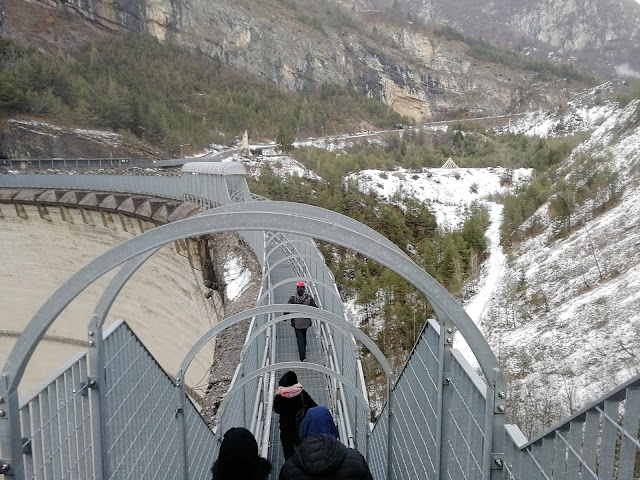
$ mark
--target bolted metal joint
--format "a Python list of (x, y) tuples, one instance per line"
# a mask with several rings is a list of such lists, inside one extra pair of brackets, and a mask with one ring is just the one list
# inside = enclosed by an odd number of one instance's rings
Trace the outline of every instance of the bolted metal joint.
[(98, 387), (96, 379), (90, 378), (89, 377), (87, 384), (88, 388), (93, 389)]
[(451, 337), (447, 337), (446, 342), (448, 344), (452, 344), (453, 342), (453, 338)]
[(494, 461), (495, 465), (498, 467), (502, 468), (504, 464), (502, 459), (500, 458), (496, 458)]
[(3, 462), (1, 463), (0, 464), (0, 474), (8, 474), (11, 469), (11, 465), (7, 462)]
[(506, 410), (506, 406), (502, 404), (499, 404), (497, 408), (499, 412), (504, 413)]
[(0, 417), (4, 417), (6, 413), (5, 411), (0, 409)]
[(506, 392), (502, 391), (501, 390), (498, 394), (499, 398), (503, 399), (506, 398)]

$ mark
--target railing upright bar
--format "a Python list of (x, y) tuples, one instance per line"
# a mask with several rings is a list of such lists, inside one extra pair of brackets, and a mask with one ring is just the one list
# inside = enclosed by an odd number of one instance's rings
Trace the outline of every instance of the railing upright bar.
[(189, 471), (187, 445), (187, 435), (185, 407), (185, 397), (184, 384), (186, 383), (184, 378), (184, 372), (180, 369), (176, 378), (175, 390), (176, 400), (176, 406), (175, 417), (177, 424), (180, 439), (179, 444), (180, 479), (189, 480)]
[(553, 455), (552, 478), (555, 480), (565, 480), (565, 469), (567, 458), (567, 445), (565, 442), (564, 435), (568, 432), (566, 431), (557, 431), (555, 437), (554, 442)]
[(87, 382), (89, 390), (89, 396), (91, 407), (91, 416), (92, 452), (94, 468), (94, 476), (95, 480), (109, 479), (107, 456), (108, 455), (106, 435), (107, 431), (107, 419), (105, 394), (107, 389), (104, 361), (105, 357), (102, 325), (103, 319), (94, 313), (90, 322), (88, 332), (89, 343), (88, 352), (88, 377)]
[(553, 458), (555, 438), (554, 434), (542, 439), (542, 443), (540, 451), (540, 464), (543, 466), (545, 474), (552, 478)]
[(391, 381), (388, 377), (387, 382), (387, 429), (388, 427), (387, 434), (387, 480), (393, 480), (393, 464), (392, 466), (393, 457), (393, 393)]
[(612, 423), (618, 418), (620, 402), (617, 400), (609, 401), (605, 400), (604, 405), (604, 409), (602, 419), (602, 438), (600, 446), (600, 463), (598, 473), (598, 480), (612, 480), (614, 471), (614, 458), (617, 439), (617, 431), (616, 426)]
[(0, 417), (0, 447), (2, 452), (3, 458), (1, 458), (0, 468), (4, 471), (5, 478), (10, 479), (23, 479), (22, 445), (19, 418), (19, 400), (17, 390), (9, 391), (10, 380), (9, 375), (3, 374), (0, 378), (0, 397), (3, 401), (0, 405), (0, 409), (4, 413)]
[(438, 358), (438, 374), (436, 379), (438, 389), (436, 403), (436, 416), (437, 414), (435, 437), (435, 455), (436, 459), (435, 466), (435, 478), (441, 480), (443, 476), (442, 466), (444, 461), (442, 442), (444, 437), (444, 433), (445, 389), (449, 389), (450, 377), (450, 372), (451, 350), (455, 328), (453, 324), (447, 317), (443, 315), (438, 324), (439, 329)]
[[(270, 432), (271, 428), (271, 413), (273, 409), (273, 400), (275, 388), (276, 377), (275, 372), (271, 372), (269, 376), (269, 395), (267, 399), (267, 405), (265, 409), (266, 418), (263, 436), (262, 449), (262, 456), (266, 457), (268, 453)], [(271, 336), (271, 346), (270, 350), (271, 364), (275, 364), (276, 326), (274, 325), (270, 327), (271, 331), (270, 338)]]
[(638, 449), (638, 434), (640, 415), (640, 388), (636, 387), (626, 389), (623, 427), (624, 431), (622, 437), (620, 452), (619, 469), (618, 479), (634, 478), (634, 470)]
[(579, 480), (580, 472), (580, 465), (583, 460), (582, 451), (582, 445), (584, 426), (584, 422), (575, 421), (570, 423), (569, 440), (569, 449), (571, 453), (568, 455), (566, 473), (567, 480)]
[(594, 472), (596, 470), (597, 454), (597, 445), (600, 429), (600, 417), (599, 412), (591, 411), (584, 414), (586, 415), (584, 425), (584, 438), (582, 452), (585, 465)]

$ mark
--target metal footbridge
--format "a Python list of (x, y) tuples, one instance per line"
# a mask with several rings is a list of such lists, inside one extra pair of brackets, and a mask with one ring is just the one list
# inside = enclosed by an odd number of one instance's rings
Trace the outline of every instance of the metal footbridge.
[[(393, 479), (456, 480), (639, 479), (640, 377), (635, 377), (534, 439), (527, 439), (516, 426), (504, 424), (508, 403), (508, 385), (493, 353), (479, 330), (452, 296), (389, 240), (359, 222), (330, 211), (308, 205), (267, 201), (248, 192), (243, 165), (233, 162), (186, 164), (181, 177), (136, 177), (89, 175), (0, 175), (0, 188), (61, 189), (141, 194), (190, 201), (203, 207), (202, 214), (157, 227), (110, 249), (76, 273), (44, 303), (21, 334), (2, 369), (0, 381), (0, 472), (8, 479), (188, 479), (207, 480), (223, 433), (232, 426), (248, 427), (257, 438), (262, 454), (273, 462), (272, 479), (276, 479), (282, 462), (277, 416), (272, 414), (272, 402), (278, 379), (285, 370), (293, 369), (314, 399), (332, 410), (343, 442), (364, 453), (376, 480)], [(222, 320), (186, 352), (179, 371), (165, 373), (124, 320), (103, 330), (104, 318), (129, 279), (160, 247), (177, 240), (226, 231), (236, 231), (254, 251), (262, 267), (262, 285), (256, 306)], [(343, 302), (314, 239), (345, 247), (385, 266), (415, 286), (431, 302), (437, 318), (428, 320), (403, 370), (396, 376), (381, 351), (361, 330), (345, 320)], [(45, 388), (32, 398), (19, 398), (18, 388), (32, 353), (60, 312), (88, 286), (117, 267), (121, 267), (103, 292), (87, 322), (87, 351), (64, 363)], [(238, 367), (219, 411), (219, 423), (215, 431), (208, 427), (187, 392), (183, 378), (198, 351), (228, 327), (248, 319), (250, 323)], [(387, 400), (378, 419), (372, 424), (358, 345), (364, 345), (376, 358), (387, 379)], [(309, 338), (307, 363), (298, 362), (293, 329), (285, 320), (302, 314), (315, 320)], [(286, 304), (296, 281), (306, 281), (320, 308)], [(478, 374), (452, 345), (454, 334), (463, 335), (481, 367)]]

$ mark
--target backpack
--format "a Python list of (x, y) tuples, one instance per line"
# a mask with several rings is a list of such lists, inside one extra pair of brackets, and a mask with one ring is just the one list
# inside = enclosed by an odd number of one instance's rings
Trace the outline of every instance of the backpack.
[[(306, 329), (311, 327), (311, 318), (294, 318), (291, 325), (295, 328)], [(302, 298), (302, 302), (297, 302), (295, 295), (291, 296), (289, 303), (294, 304), (300, 304), (310, 306), (311, 299), (307, 293)]]
[(305, 401), (303, 394), (301, 391), (300, 395), (302, 404), (301, 408), (297, 411), (296, 410), (295, 416), (296, 434), (298, 434), (299, 436), (300, 428), (304, 419), (309, 408), (306, 406)]

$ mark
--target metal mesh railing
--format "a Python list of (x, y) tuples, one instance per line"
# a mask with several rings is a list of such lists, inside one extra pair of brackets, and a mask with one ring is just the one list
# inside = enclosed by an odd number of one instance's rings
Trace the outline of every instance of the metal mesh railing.
[(552, 480), (556, 479), (633, 480), (640, 478), (640, 441), (639, 437), (640, 415), (640, 374), (587, 406), (562, 423), (554, 426), (548, 431), (528, 442), (516, 426), (507, 426), (507, 436), (504, 466), (506, 480), (535, 480), (539, 479)]
[(460, 356), (451, 360), (449, 371), (446, 378), (443, 398), (442, 431), (441, 447), (443, 452), (440, 468), (446, 473), (446, 478), (464, 480), (478, 479), (482, 478), (483, 461), (483, 450), (486, 430), (491, 426), (486, 424), (485, 413), (485, 397), (486, 387), (482, 384), (478, 376), (470, 367), (464, 358)]
[[(528, 443), (517, 427), (494, 423), (500, 405), (494, 405), (494, 398), (504, 398), (505, 393), (492, 390), (440, 333), (446, 324), (447, 338), (455, 331), (445, 318), (442, 325), (429, 321), (391, 392), (372, 431), (369, 427), (369, 411), (357, 403), (356, 396), (327, 378), (331, 393), (329, 402), (342, 423), (340, 429), (367, 458), (375, 479), (501, 479), (510, 480), (562, 479), (639, 480), (640, 375)], [(87, 378), (87, 361), (84, 355), (75, 356), (42, 391), (19, 408), (19, 421), (24, 445), (21, 465), (27, 478), (120, 478), (206, 478), (218, 448), (218, 441), (190, 401), (159, 366), (125, 323), (114, 325), (104, 337), (105, 383), (98, 382), (101, 400)], [(265, 271), (273, 267), (262, 288), (267, 294), (259, 303), (281, 303), (289, 294), (290, 284), (272, 288), (277, 282), (298, 276), (306, 279), (323, 310), (342, 316), (344, 309), (333, 278), (313, 240), (302, 236), (268, 232), (243, 232), (242, 237), (255, 252)], [(256, 199), (235, 181), (234, 188), (219, 195), (200, 184), (198, 192), (179, 192), (180, 181), (147, 177), (55, 176), (3, 176), (0, 185), (90, 190), (123, 191), (179, 198), (184, 194), (203, 196), (203, 206)], [(270, 430), (270, 405), (274, 373), (250, 380), (230, 398), (220, 422), (219, 434), (234, 426), (245, 425), (255, 433), (264, 451)], [(363, 383), (357, 348), (352, 336), (333, 326), (316, 321), (324, 361), (360, 389)], [(248, 346), (235, 376), (236, 380), (274, 361), (274, 327), (268, 328)], [(271, 313), (252, 319), (249, 335), (272, 319)], [(497, 433), (507, 433), (503, 452), (493, 444)], [(91, 440), (97, 428), (104, 430), (99, 450)], [(104, 467), (93, 471), (101, 459)]]
[(179, 453), (182, 441), (176, 419), (175, 385), (127, 326), (123, 323), (104, 336), (106, 385), (105, 402), (106, 449), (108, 461), (108, 478), (119, 479), (148, 479), (175, 478), (175, 472), (180, 471), (181, 459)]
[[(375, 479), (411, 480), (416, 478), (471, 479), (483, 479), (483, 450), (485, 446), (485, 431), (490, 427), (485, 414), (485, 387), (480, 378), (461, 355), (440, 338), (440, 326), (433, 321), (429, 321), (389, 396), (371, 435), (368, 453)], [(390, 451), (388, 458), (381, 458), (382, 451)]]
[(75, 356), (58, 374), (54, 374), (54, 380), (20, 408), (20, 418), (22, 434), (24, 471), (26, 479), (48, 479), (61, 478), (82, 480), (94, 478), (89, 398), (87, 394), (87, 367), (86, 354), (82, 353)]
[(216, 438), (212, 433), (209, 427), (195, 408), (185, 408), (188, 469), (189, 479), (209, 479), (211, 468), (214, 460), (217, 456), (219, 445)]
[(44, 188), (78, 190), (114, 192), (124, 192), (136, 194), (149, 195), (165, 198), (179, 199), (183, 198), (182, 186), (180, 177), (135, 176), (113, 175), (49, 175), (38, 174), (34, 175), (0, 175), (0, 186), (10, 188)]
[(372, 475), (375, 480), (382, 480), (388, 478), (389, 434), (389, 417), (388, 404), (385, 404), (377, 421), (370, 435), (368, 446), (367, 459)]

